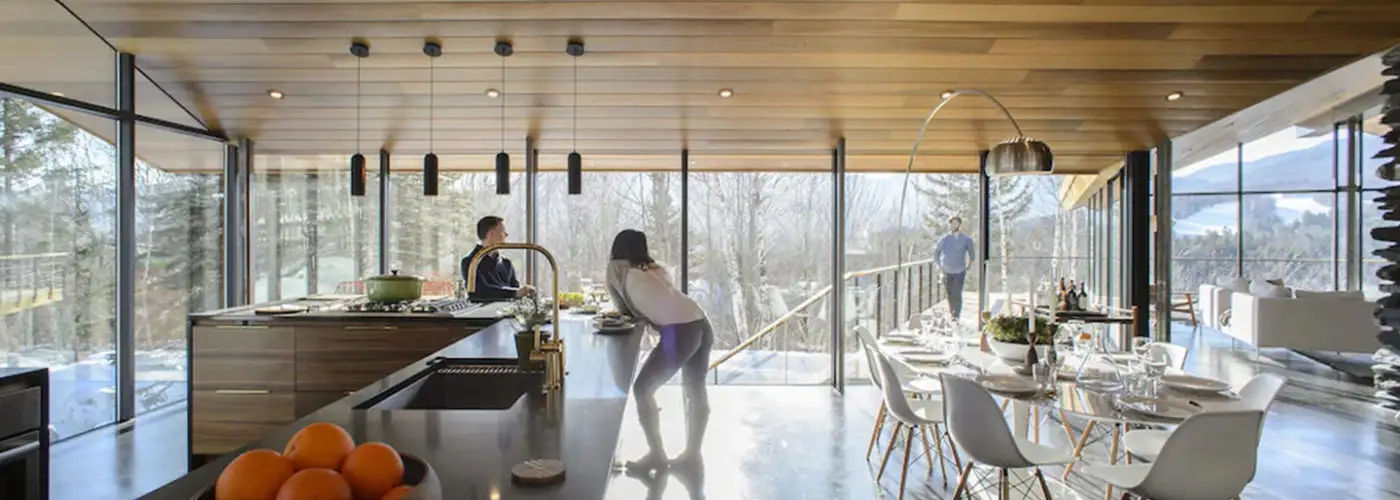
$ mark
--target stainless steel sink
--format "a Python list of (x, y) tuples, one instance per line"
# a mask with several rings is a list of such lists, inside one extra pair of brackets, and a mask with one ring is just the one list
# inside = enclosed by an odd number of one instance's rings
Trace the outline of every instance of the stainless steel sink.
[(539, 391), (544, 381), (544, 373), (520, 371), (514, 359), (477, 359), (441, 358), (404, 382), (378, 394), (353, 408), (359, 410), (503, 410), (511, 408), (526, 394)]

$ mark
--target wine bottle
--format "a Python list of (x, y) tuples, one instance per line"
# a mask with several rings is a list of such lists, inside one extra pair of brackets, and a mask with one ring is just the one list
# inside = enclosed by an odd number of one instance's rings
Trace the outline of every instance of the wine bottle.
[(1071, 281), (1066, 297), (1066, 304), (1063, 310), (1071, 311), (1075, 311), (1079, 310), (1079, 301), (1077, 289), (1074, 283)]
[(1078, 302), (1079, 310), (1086, 310), (1090, 304), (1090, 302), (1086, 291), (1087, 287), (1082, 280), (1080, 283), (1079, 298)]

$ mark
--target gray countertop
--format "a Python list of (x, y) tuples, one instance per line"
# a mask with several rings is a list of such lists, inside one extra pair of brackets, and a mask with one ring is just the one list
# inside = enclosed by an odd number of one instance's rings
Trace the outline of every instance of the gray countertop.
[[(362, 296), (333, 295), (291, 299), (190, 314), (189, 319), (196, 321), (228, 321), (240, 323), (310, 323), (326, 321), (409, 322), (448, 322), (484, 326), (494, 323), (501, 318), (500, 313), (510, 302), (491, 302), (458, 316), (452, 316), (416, 313), (393, 313), (347, 312), (337, 307)], [(300, 304), (320, 309), (306, 312), (289, 314), (258, 314), (254, 311), (259, 308), (285, 304)]]
[[(227, 454), (141, 498), (187, 500), (216, 479), (220, 471), (243, 449), (268, 448), (280, 451), (293, 433), (312, 422), (334, 422), (346, 428), (358, 442), (383, 441), (403, 452), (419, 456), (434, 467), (441, 480), (445, 499), (602, 499), (606, 491), (626, 403), (638, 360), (642, 327), (622, 335), (597, 335), (588, 316), (568, 316), (561, 318), (567, 369), (563, 392), (553, 397), (531, 392), (507, 410), (352, 410), (354, 406), (414, 376), (437, 357), (464, 358), (515, 358), (514, 333), (518, 328), (513, 320), (501, 321), (416, 362), (300, 420), (269, 434), (261, 441)], [(546, 488), (523, 488), (511, 484), (509, 469), (519, 462), (534, 458), (561, 458), (566, 464), (567, 478), (562, 484)]]

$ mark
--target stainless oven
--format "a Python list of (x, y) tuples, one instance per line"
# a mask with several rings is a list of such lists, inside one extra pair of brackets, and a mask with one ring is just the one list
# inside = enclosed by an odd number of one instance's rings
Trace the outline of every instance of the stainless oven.
[(42, 455), (40, 431), (34, 431), (0, 440), (0, 497), (19, 500), (43, 500), (47, 485), (42, 484), (46, 475), (43, 470), (45, 462)]

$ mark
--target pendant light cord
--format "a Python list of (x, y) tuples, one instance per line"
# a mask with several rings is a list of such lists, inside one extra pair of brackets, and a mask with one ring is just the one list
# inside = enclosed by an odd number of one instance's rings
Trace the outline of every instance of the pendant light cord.
[(435, 97), (435, 57), (430, 56), (430, 105), (429, 112), (430, 118), (429, 123), (430, 127), (429, 148), (429, 152), (433, 154), (434, 130), (434, 119)]
[(507, 94), (506, 92), (505, 65), (505, 56), (501, 56), (501, 97), (500, 95), (501, 105), (500, 109), (501, 113), (501, 123), (500, 121), (501, 131), (500, 137), (501, 143), (501, 149), (503, 153), (505, 149), (505, 110)]
[(577, 89), (577, 56), (574, 56), (573, 67), (573, 96), (572, 100), (573, 110), (573, 122), (572, 126), (573, 130), (572, 135), (574, 152), (577, 152), (577, 98), (578, 94)]
[(362, 81), (361, 71), (362, 61), (362, 57), (357, 57), (357, 75), (356, 73), (357, 89), (356, 118), (357, 129), (356, 127), (356, 151), (359, 152), (361, 148), (361, 119)]

